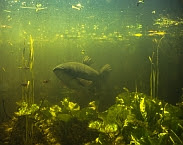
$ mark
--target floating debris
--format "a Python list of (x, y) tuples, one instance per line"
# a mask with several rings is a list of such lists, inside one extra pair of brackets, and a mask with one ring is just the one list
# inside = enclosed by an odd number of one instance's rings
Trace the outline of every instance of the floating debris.
[(155, 23), (152, 25), (159, 25), (160, 28), (164, 27), (168, 28), (166, 27), (175, 26), (182, 25), (183, 23), (183, 19), (179, 18), (176, 19), (178, 20), (174, 20), (166, 17), (167, 16), (163, 16), (160, 18), (155, 20)]
[(27, 66), (23, 67), (18, 67), (18, 69), (30, 70), (29, 69), (31, 68)]
[(11, 11), (9, 10), (4, 10), (4, 12), (11, 13)]
[(72, 5), (72, 9), (80, 10), (85, 7), (83, 6), (79, 3), (75, 5)]
[(32, 9), (36, 10), (36, 12), (40, 11), (41, 10), (47, 9), (47, 7), (42, 7), (42, 4), (38, 4), (34, 7), (29, 7), (21, 6), (21, 8), (28, 9)]
[(143, 4), (144, 2), (144, 0), (138, 0), (137, 5), (138, 6), (140, 5), (138, 4)]
[(7, 25), (0, 25), (0, 28), (9, 28), (7, 29), (13, 28), (11, 26)]
[(156, 31), (150, 30), (147, 32), (149, 32), (148, 36), (160, 35), (161, 36), (165, 35), (167, 33), (164, 31)]
[(140, 37), (143, 35), (140, 33), (136, 33), (134, 34), (133, 35), (133, 36)]
[(157, 13), (154, 11), (156, 10), (152, 11), (152, 15), (153, 14)]

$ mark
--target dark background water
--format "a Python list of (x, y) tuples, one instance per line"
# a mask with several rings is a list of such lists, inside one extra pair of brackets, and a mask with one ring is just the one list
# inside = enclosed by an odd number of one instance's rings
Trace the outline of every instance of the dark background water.
[[(87, 55), (95, 61), (92, 67), (98, 70), (106, 63), (110, 64), (112, 68), (111, 74), (102, 85), (102, 89), (100, 93), (100, 104), (102, 111), (115, 102), (116, 95), (123, 91), (124, 86), (131, 91), (139, 91), (150, 95), (150, 80), (151, 66), (149, 58), (156, 51), (159, 43), (159, 88), (158, 97), (174, 104), (179, 101), (182, 94), (183, 82), (183, 44), (182, 40), (183, 36), (183, 18), (182, 13), (183, 1), (179, 0), (145, 0), (144, 4), (137, 5), (137, 0), (99, 0), (65, 1), (61, 0), (49, 1), (6, 1), (1, 0), (0, 7), (0, 86), (1, 108), (0, 116), (4, 116), (2, 99), (4, 100), (7, 112), (12, 114), (16, 109), (16, 102), (21, 100), (22, 96), (22, 83), (30, 79), (30, 74), (29, 70), (21, 69), (22, 63), (22, 54), (25, 53), (25, 60), (28, 61), (30, 44), (30, 34), (34, 41), (34, 68), (33, 68), (35, 84), (34, 90), (35, 92), (35, 102), (38, 103), (44, 96), (52, 105), (65, 97), (71, 97), (71, 99), (81, 104), (87, 104), (89, 101), (94, 100), (93, 95), (67, 89), (61, 84), (52, 71), (55, 66), (63, 62), (74, 61), (82, 62), (83, 57)], [(71, 7), (76, 6), (79, 3), (83, 6), (80, 11)], [(166, 34), (159, 35), (154, 32), (165, 32)], [(149, 31), (153, 31), (153, 35), (151, 36)], [(39, 6), (44, 9), (38, 10)], [(44, 83), (46, 79), (49, 83)]]

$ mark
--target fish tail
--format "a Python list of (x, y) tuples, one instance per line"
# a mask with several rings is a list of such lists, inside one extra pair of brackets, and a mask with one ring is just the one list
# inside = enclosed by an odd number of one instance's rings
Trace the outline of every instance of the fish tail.
[(108, 73), (112, 70), (110, 65), (109, 64), (105, 64), (100, 70), (100, 75), (104, 77), (108, 74), (110, 74)]

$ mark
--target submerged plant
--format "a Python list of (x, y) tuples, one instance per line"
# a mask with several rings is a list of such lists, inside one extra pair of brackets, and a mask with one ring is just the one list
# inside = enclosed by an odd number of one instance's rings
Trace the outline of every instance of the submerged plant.
[(18, 116), (20, 116), (29, 115), (35, 113), (39, 108), (40, 107), (36, 104), (32, 104), (31, 106), (28, 106), (28, 103), (24, 102), (23, 102), (19, 105), (21, 105), (18, 110), (19, 111), (14, 113)]
[(159, 51), (161, 42), (165, 35), (163, 35), (159, 40), (155, 39), (153, 39), (153, 41), (155, 44), (155, 51), (153, 51), (151, 58), (149, 55), (149, 59), (151, 66), (150, 81), (150, 96), (154, 98), (156, 97), (156, 98), (158, 97), (159, 81)]
[(12, 145), (17, 144), (26, 144), (25, 138), (25, 127), (27, 118), (33, 126), (33, 135), (31, 144), (43, 144), (48, 145), (52, 144), (63, 145), (97, 145), (102, 144), (107, 145), (130, 144), (149, 144), (153, 145), (156, 144), (160, 145), (169, 144), (182, 144), (183, 136), (183, 120), (182, 116), (183, 112), (181, 107), (172, 105), (154, 98), (154, 99), (142, 93), (128, 91), (120, 94), (116, 97), (116, 103), (103, 112), (98, 112), (95, 102), (90, 102), (88, 107), (82, 108), (76, 103), (72, 102), (67, 98), (63, 99), (59, 104), (51, 106), (44, 106), (44, 102), (39, 106), (35, 104), (29, 105), (25, 102), (20, 103), (18, 110), (12, 120), (0, 127), (0, 131), (4, 126), (5, 130), (2, 136), (1, 133), (2, 141)]
[(112, 106), (107, 110), (100, 115), (99, 116), (100, 119), (97, 121), (92, 121), (89, 126), (90, 128), (97, 129), (101, 134), (96, 142), (100, 142), (102, 144), (106, 144), (110, 142), (110, 144), (116, 144), (117, 141), (120, 144), (178, 144), (182, 144), (183, 135), (181, 132), (183, 131), (182, 129), (183, 121), (180, 114), (182, 113), (181, 109), (179, 108), (163, 102), (157, 99), (152, 99), (144, 94), (135, 92), (130, 93), (128, 92), (119, 94), (116, 98), (116, 104)]
[[(33, 136), (31, 137), (32, 141), (30, 144), (55, 144), (59, 145), (60, 144), (65, 145), (69, 144), (72, 145), (78, 144), (81, 142), (88, 142), (94, 140), (98, 135), (98, 131), (93, 130), (88, 128), (88, 123), (91, 118), (96, 118), (96, 111), (91, 104), (87, 108), (80, 109), (80, 106), (76, 103), (72, 102), (65, 98), (61, 101), (59, 105), (54, 105), (50, 107), (46, 107), (42, 104), (39, 106), (35, 104), (29, 105), (25, 102), (19, 103), (19, 107), (17, 112), (15, 112), (15, 116), (13, 118), (8, 124), (3, 126), (5, 132), (8, 137), (4, 137), (2, 140), (7, 142), (7, 144), (13, 144), (11, 145), (22, 144), (27, 144), (26, 140), (26, 134), (25, 130), (26, 126), (26, 120), (32, 121), (28, 123), (33, 124)], [(75, 133), (75, 137), (73, 136)]]

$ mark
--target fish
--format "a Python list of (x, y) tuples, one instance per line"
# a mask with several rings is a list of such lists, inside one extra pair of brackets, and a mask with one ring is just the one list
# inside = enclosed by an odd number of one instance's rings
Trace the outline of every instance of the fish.
[(97, 82), (97, 81), (102, 79), (112, 70), (109, 64), (104, 65), (100, 70), (101, 71), (98, 71), (91, 67), (85, 64), (78, 62), (67, 62), (59, 65), (54, 68), (53, 71), (58, 78), (67, 86), (71, 86), (74, 88), (73, 86), (75, 86), (75, 88), (80, 87), (84, 87), (91, 83), (92, 82)]

